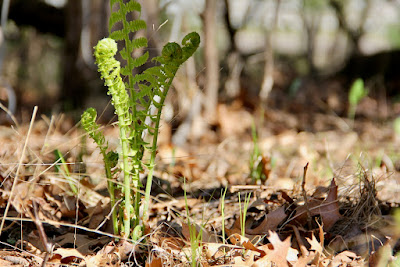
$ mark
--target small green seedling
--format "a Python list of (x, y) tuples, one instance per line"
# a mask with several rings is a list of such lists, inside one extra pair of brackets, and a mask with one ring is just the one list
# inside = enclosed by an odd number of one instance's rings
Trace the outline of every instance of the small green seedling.
[(221, 220), (222, 230), (222, 234), (223, 244), (225, 244), (226, 243), (225, 238), (225, 202), (226, 194), (228, 187), (225, 187), (223, 193), (221, 188), (221, 200), (220, 200), (221, 210), (222, 222)]
[(267, 178), (263, 171), (264, 166), (263, 157), (261, 150), (258, 143), (258, 137), (256, 127), (254, 123), (252, 125), (252, 131), (253, 149), (251, 154), (250, 155), (249, 166), (250, 164), (250, 176), (253, 182), (256, 183), (260, 183), (265, 182)]
[(251, 193), (245, 195), (244, 203), (243, 204), (243, 209), (240, 197), (240, 193), (238, 193), (239, 203), (240, 224), (241, 226), (241, 234), (244, 238), (245, 235), (246, 219), (248, 207), (250, 202), (251, 194)]
[[(138, 57), (133, 57), (135, 49), (142, 49), (147, 47), (147, 39), (144, 37), (130, 38), (135, 32), (146, 29), (146, 22), (140, 19), (141, 5), (136, 1), (110, 0), (110, 7), (112, 11), (109, 22), (110, 36), (98, 42), (94, 53), (99, 72), (106, 85), (118, 118), (120, 148), (118, 152), (108, 151), (107, 143), (96, 121), (97, 112), (92, 107), (82, 114), (82, 123), (83, 127), (98, 146), (103, 156), (111, 201), (111, 205), (122, 199), (121, 207), (114, 211), (112, 216), (115, 230), (119, 235), (137, 240), (142, 236), (143, 228), (143, 222), (147, 220), (150, 200), (150, 194), (157, 147), (157, 142), (162, 110), (168, 91), (179, 68), (198, 48), (200, 41), (199, 35), (195, 32), (190, 33), (183, 38), (181, 45), (172, 41), (165, 45), (160, 56), (151, 59), (157, 65), (149, 68), (138, 74), (133, 75), (133, 69), (144, 65), (148, 61), (149, 55), (148, 51)], [(141, 202), (141, 191), (142, 187), (139, 177), (139, 173), (147, 171), (147, 180), (144, 201)], [(118, 50), (116, 41), (124, 42), (125, 47), (119, 53), (125, 64), (121, 68), (121, 63), (114, 58)], [(123, 182), (120, 187), (116, 187), (116, 179), (113, 174), (116, 168), (123, 173)], [(150, 156), (150, 160), (146, 163), (143, 157), (146, 150)], [(118, 24), (122, 25), (122, 29), (117, 30), (113, 29)], [(128, 22), (127, 17), (135, 17), (138, 18)], [(137, 15), (129, 16), (127, 15), (135, 11)]]
[(191, 265), (192, 267), (196, 267), (198, 266), (197, 261), (198, 255), (198, 251), (200, 247), (200, 243), (202, 242), (203, 236), (203, 232), (202, 227), (199, 227), (199, 231), (197, 231), (196, 223), (192, 223), (190, 216), (188, 201), (186, 191), (185, 189), (184, 191), (185, 207), (187, 219), (187, 225), (189, 229), (190, 240), (191, 246)]
[(400, 117), (397, 117), (394, 121), (393, 125), (395, 134), (399, 137), (400, 137)]
[(358, 105), (363, 98), (368, 95), (368, 93), (364, 85), (364, 81), (360, 78), (359, 78), (355, 80), (350, 89), (348, 97), (349, 104), (348, 117), (352, 121), (354, 121), (356, 110)]
[(78, 194), (78, 190), (75, 184), (75, 182), (73, 178), (71, 176), (66, 162), (61, 152), (57, 149), (53, 151), (55, 152), (54, 153), (56, 158), (56, 162), (60, 162), (59, 163), (55, 165), (56, 171), (60, 173), (64, 176), (68, 183), (74, 195), (76, 195)]

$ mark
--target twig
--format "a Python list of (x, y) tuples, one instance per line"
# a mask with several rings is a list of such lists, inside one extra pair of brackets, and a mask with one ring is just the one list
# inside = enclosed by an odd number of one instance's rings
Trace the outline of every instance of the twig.
[(95, 230), (98, 231), (109, 219), (110, 221), (111, 215), (113, 211), (116, 207), (118, 205), (122, 202), (122, 199), (119, 199), (114, 205), (111, 209), (107, 216), (105, 218), (99, 225)]
[(0, 241), (0, 243), (2, 246), (6, 246), (12, 248), (14, 250), (19, 251), (19, 252), (30, 256), (31, 257), (36, 259), (39, 263), (43, 261), (43, 259), (39, 256), (29, 252), (21, 249), (15, 246), (9, 244), (5, 242)]
[(41, 241), (45, 250), (45, 255), (44, 259), (42, 263), (42, 267), (45, 267), (48, 260), (49, 256), (51, 252), (51, 245), (48, 241), (48, 239), (46, 233), (45, 233), (43, 225), (38, 216), (37, 205), (37, 203), (34, 199), (32, 202), (34, 210), (34, 215), (30, 214), (38, 230)]
[(304, 168), (302, 184), (302, 194), (304, 199), (305, 205), (307, 212), (307, 216), (308, 214), (307, 220), (309, 228), (310, 230), (311, 228), (311, 213), (308, 205), (307, 194), (305, 188), (306, 180), (306, 176), (308, 168), (309, 163), (307, 161), (307, 163)]
[(302, 240), (300, 233), (298, 229), (295, 225), (291, 225), (292, 228), (295, 234), (297, 242), (300, 248), (300, 250), (303, 256), (307, 256), (309, 253)]
[(33, 112), (31, 120), (26, 138), (22, 152), (18, 166), (16, 171), (15, 176), (8, 201), (4, 212), (4, 215), (1, 222), (0, 229), (0, 235), (1, 235), (3, 227), (4, 227), (5, 219), (6, 218), (11, 204), (14, 191), (18, 181), (18, 178), (24, 157), (28, 142), (33, 126), (36, 115), (38, 108), (36, 105), (33, 110)]
[[(121, 236), (116, 235), (97, 230), (91, 229), (90, 228), (74, 224), (68, 223), (60, 222), (53, 220), (47, 219), (49, 220), (43, 221), (42, 222), (42, 223), (51, 225), (56, 226), (60, 226), (74, 228), (82, 230), (88, 232), (95, 233), (100, 235), (107, 236), (113, 238), (121, 239)], [(1, 217), (2, 220), (16, 221), (33, 222), (33, 220), (29, 218), (8, 217), (7, 217)], [(130, 242), (136, 243), (138, 241), (136, 241), (132, 239), (125, 239)]]
[(0, 104), (0, 108), (6, 112), (7, 114), (11, 119), (16, 126), (18, 129), (19, 127), (19, 125), (15, 117), (11, 111), (1, 103)]

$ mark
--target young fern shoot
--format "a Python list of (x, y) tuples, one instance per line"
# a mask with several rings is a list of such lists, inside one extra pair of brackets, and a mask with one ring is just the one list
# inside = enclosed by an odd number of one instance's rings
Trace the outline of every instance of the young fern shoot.
[[(111, 151), (107, 153), (108, 145), (103, 134), (100, 130), (100, 126), (96, 123), (97, 113), (94, 108), (88, 108), (82, 115), (81, 122), (84, 129), (94, 141), (99, 149), (103, 157), (104, 166), (107, 180), (108, 189), (110, 196), (110, 201), (111, 207), (114, 207), (116, 202), (115, 190), (115, 186), (113, 178), (115, 171), (113, 171), (118, 162), (118, 154)], [(114, 233), (115, 235), (119, 234), (118, 222), (116, 209), (113, 209), (112, 214), (112, 218)]]
[[(95, 141), (103, 156), (106, 169), (106, 175), (109, 180), (109, 188), (112, 205), (116, 203), (118, 199), (123, 197), (122, 211), (113, 213), (114, 230), (123, 236), (137, 240), (141, 237), (142, 223), (148, 219), (148, 211), (150, 200), (150, 194), (157, 147), (157, 142), (162, 110), (167, 93), (179, 68), (197, 49), (200, 43), (200, 36), (194, 32), (185, 36), (182, 41), (182, 46), (173, 42), (165, 45), (160, 56), (153, 58), (157, 65), (147, 69), (139, 74), (133, 75), (133, 69), (143, 65), (149, 58), (148, 52), (136, 58), (132, 57), (134, 49), (147, 47), (147, 38), (141, 37), (131, 40), (130, 36), (135, 32), (146, 28), (146, 23), (142, 20), (127, 21), (127, 14), (131, 12), (141, 12), (141, 6), (137, 1), (130, 1), (126, 3), (121, 0), (110, 0), (111, 10), (117, 9), (113, 6), (118, 4), (118, 10), (112, 13), (110, 19), (110, 37), (99, 41), (95, 48), (96, 63), (110, 95), (118, 120), (121, 151), (118, 156), (120, 169), (123, 173), (124, 181), (121, 191), (123, 196), (116, 195), (110, 166), (111, 162), (104, 136), (95, 122), (96, 114), (95, 109), (88, 109), (82, 116), (82, 124), (84, 128)], [(143, 206), (143, 214), (140, 214), (141, 200), (139, 174), (146, 169), (148, 170), (148, 175)], [(121, 56), (125, 61), (125, 66), (121, 68), (121, 63), (114, 58), (118, 50), (116, 41), (123, 41), (126, 47), (119, 52)], [(144, 163), (143, 158), (144, 150), (148, 150), (151, 155), (149, 163)], [(123, 29), (112, 31), (113, 26), (118, 22), (122, 22)], [(127, 83), (123, 82), (121, 75), (127, 77)]]

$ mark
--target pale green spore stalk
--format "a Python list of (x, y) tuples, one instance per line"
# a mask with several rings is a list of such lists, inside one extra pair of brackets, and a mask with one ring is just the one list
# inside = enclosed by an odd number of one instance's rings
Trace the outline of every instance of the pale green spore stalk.
[[(109, 90), (108, 93), (112, 98), (112, 103), (115, 109), (115, 113), (118, 117), (118, 121), (120, 142), (122, 152), (120, 156), (122, 160), (121, 168), (123, 172), (124, 180), (123, 192), (124, 192), (124, 230), (124, 236), (127, 237), (130, 235), (130, 229), (131, 211), (132, 207), (131, 202), (131, 174), (134, 169), (134, 164), (132, 160), (137, 152), (130, 144), (129, 139), (132, 135), (132, 131), (130, 127), (132, 120), (129, 111), (129, 97), (124, 84), (120, 75), (120, 62), (115, 59), (114, 57), (118, 50), (116, 42), (110, 38), (105, 38), (96, 45), (95, 50), (96, 63), (101, 76)], [(137, 189), (138, 185), (138, 180), (132, 182), (132, 186)]]

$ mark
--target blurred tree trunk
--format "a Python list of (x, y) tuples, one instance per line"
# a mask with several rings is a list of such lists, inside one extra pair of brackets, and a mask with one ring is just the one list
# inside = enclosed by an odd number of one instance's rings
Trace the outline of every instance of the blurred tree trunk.
[(240, 79), (241, 75), (244, 65), (244, 60), (243, 56), (238, 49), (236, 42), (235, 37), (237, 30), (231, 23), (231, 9), (229, 0), (224, 0), (225, 4), (225, 10), (224, 17), (225, 23), (229, 36), (229, 43), (230, 47), (229, 49), (229, 53), (224, 64), (228, 70), (228, 76), (224, 87), (226, 95), (230, 98), (235, 98), (239, 96), (240, 92)]
[(306, 40), (307, 50), (306, 54), (309, 68), (309, 73), (312, 76), (316, 75), (317, 71), (317, 68), (314, 61), (315, 46), (316, 42), (316, 38), (320, 25), (321, 16), (317, 8), (312, 6), (311, 7), (307, 6), (306, 0), (303, 0), (302, 5), (302, 9), (300, 13), (303, 23), (306, 35)]
[[(63, 110), (68, 111), (78, 109), (78, 111), (83, 109), (89, 96), (91, 97), (105, 94), (106, 89), (101, 86), (101, 82), (98, 78), (97, 69), (94, 64), (93, 51), (93, 47), (100, 39), (108, 36), (108, 17), (109, 1), (99, 0), (68, 0), (66, 7), (65, 25), (66, 31), (65, 39), (64, 62), (64, 68), (61, 94), (60, 99), (63, 105)], [(99, 81), (93, 83), (92, 81)]]
[[(63, 8), (57, 8), (53, 6), (47, 4), (42, 1), (36, 0), (12, 0), (10, 4), (9, 13), (9, 19), (11, 19), (19, 26), (23, 25), (27, 25), (31, 26), (35, 28), (40, 32), (53, 34), (60, 37), (65, 37), (65, 23), (64, 25), (65, 9)], [(1, 5), (4, 1), (0, 1)]]
[(361, 14), (359, 22), (357, 27), (353, 28), (348, 24), (345, 13), (345, 5), (344, 7), (345, 2), (336, 0), (329, 0), (329, 4), (334, 11), (338, 20), (340, 29), (343, 30), (349, 39), (353, 50), (353, 53), (357, 55), (361, 54), (359, 46), (359, 40), (364, 34), (364, 25), (368, 15), (371, 5), (371, 0), (365, 0), (364, 6), (361, 10)]
[(270, 93), (273, 87), (274, 83), (273, 73), (274, 71), (274, 57), (272, 41), (272, 37), (277, 25), (279, 8), (280, 4), (280, 0), (277, 0), (275, 6), (274, 15), (269, 30), (266, 34), (266, 39), (265, 60), (264, 75), (262, 84), (260, 92), (260, 97), (263, 101), (267, 100)]
[(206, 0), (204, 13), (202, 17), (203, 17), (204, 33), (204, 49), (205, 71), (205, 113), (208, 123), (213, 124), (216, 122), (216, 115), (218, 99), (219, 79), (219, 62), (217, 42), (217, 25), (216, 21), (217, 9), (217, 5), (218, 1), (214, 0)]
[(65, 25), (66, 25), (65, 47), (64, 56), (64, 66), (62, 90), (60, 98), (63, 106), (62, 108), (66, 110), (70, 110), (78, 108), (82, 108), (85, 99), (87, 95), (87, 90), (84, 85), (81, 71), (79, 65), (81, 64), (80, 59), (80, 47), (82, 27), (82, 7), (81, 0), (68, 0), (66, 7)]

